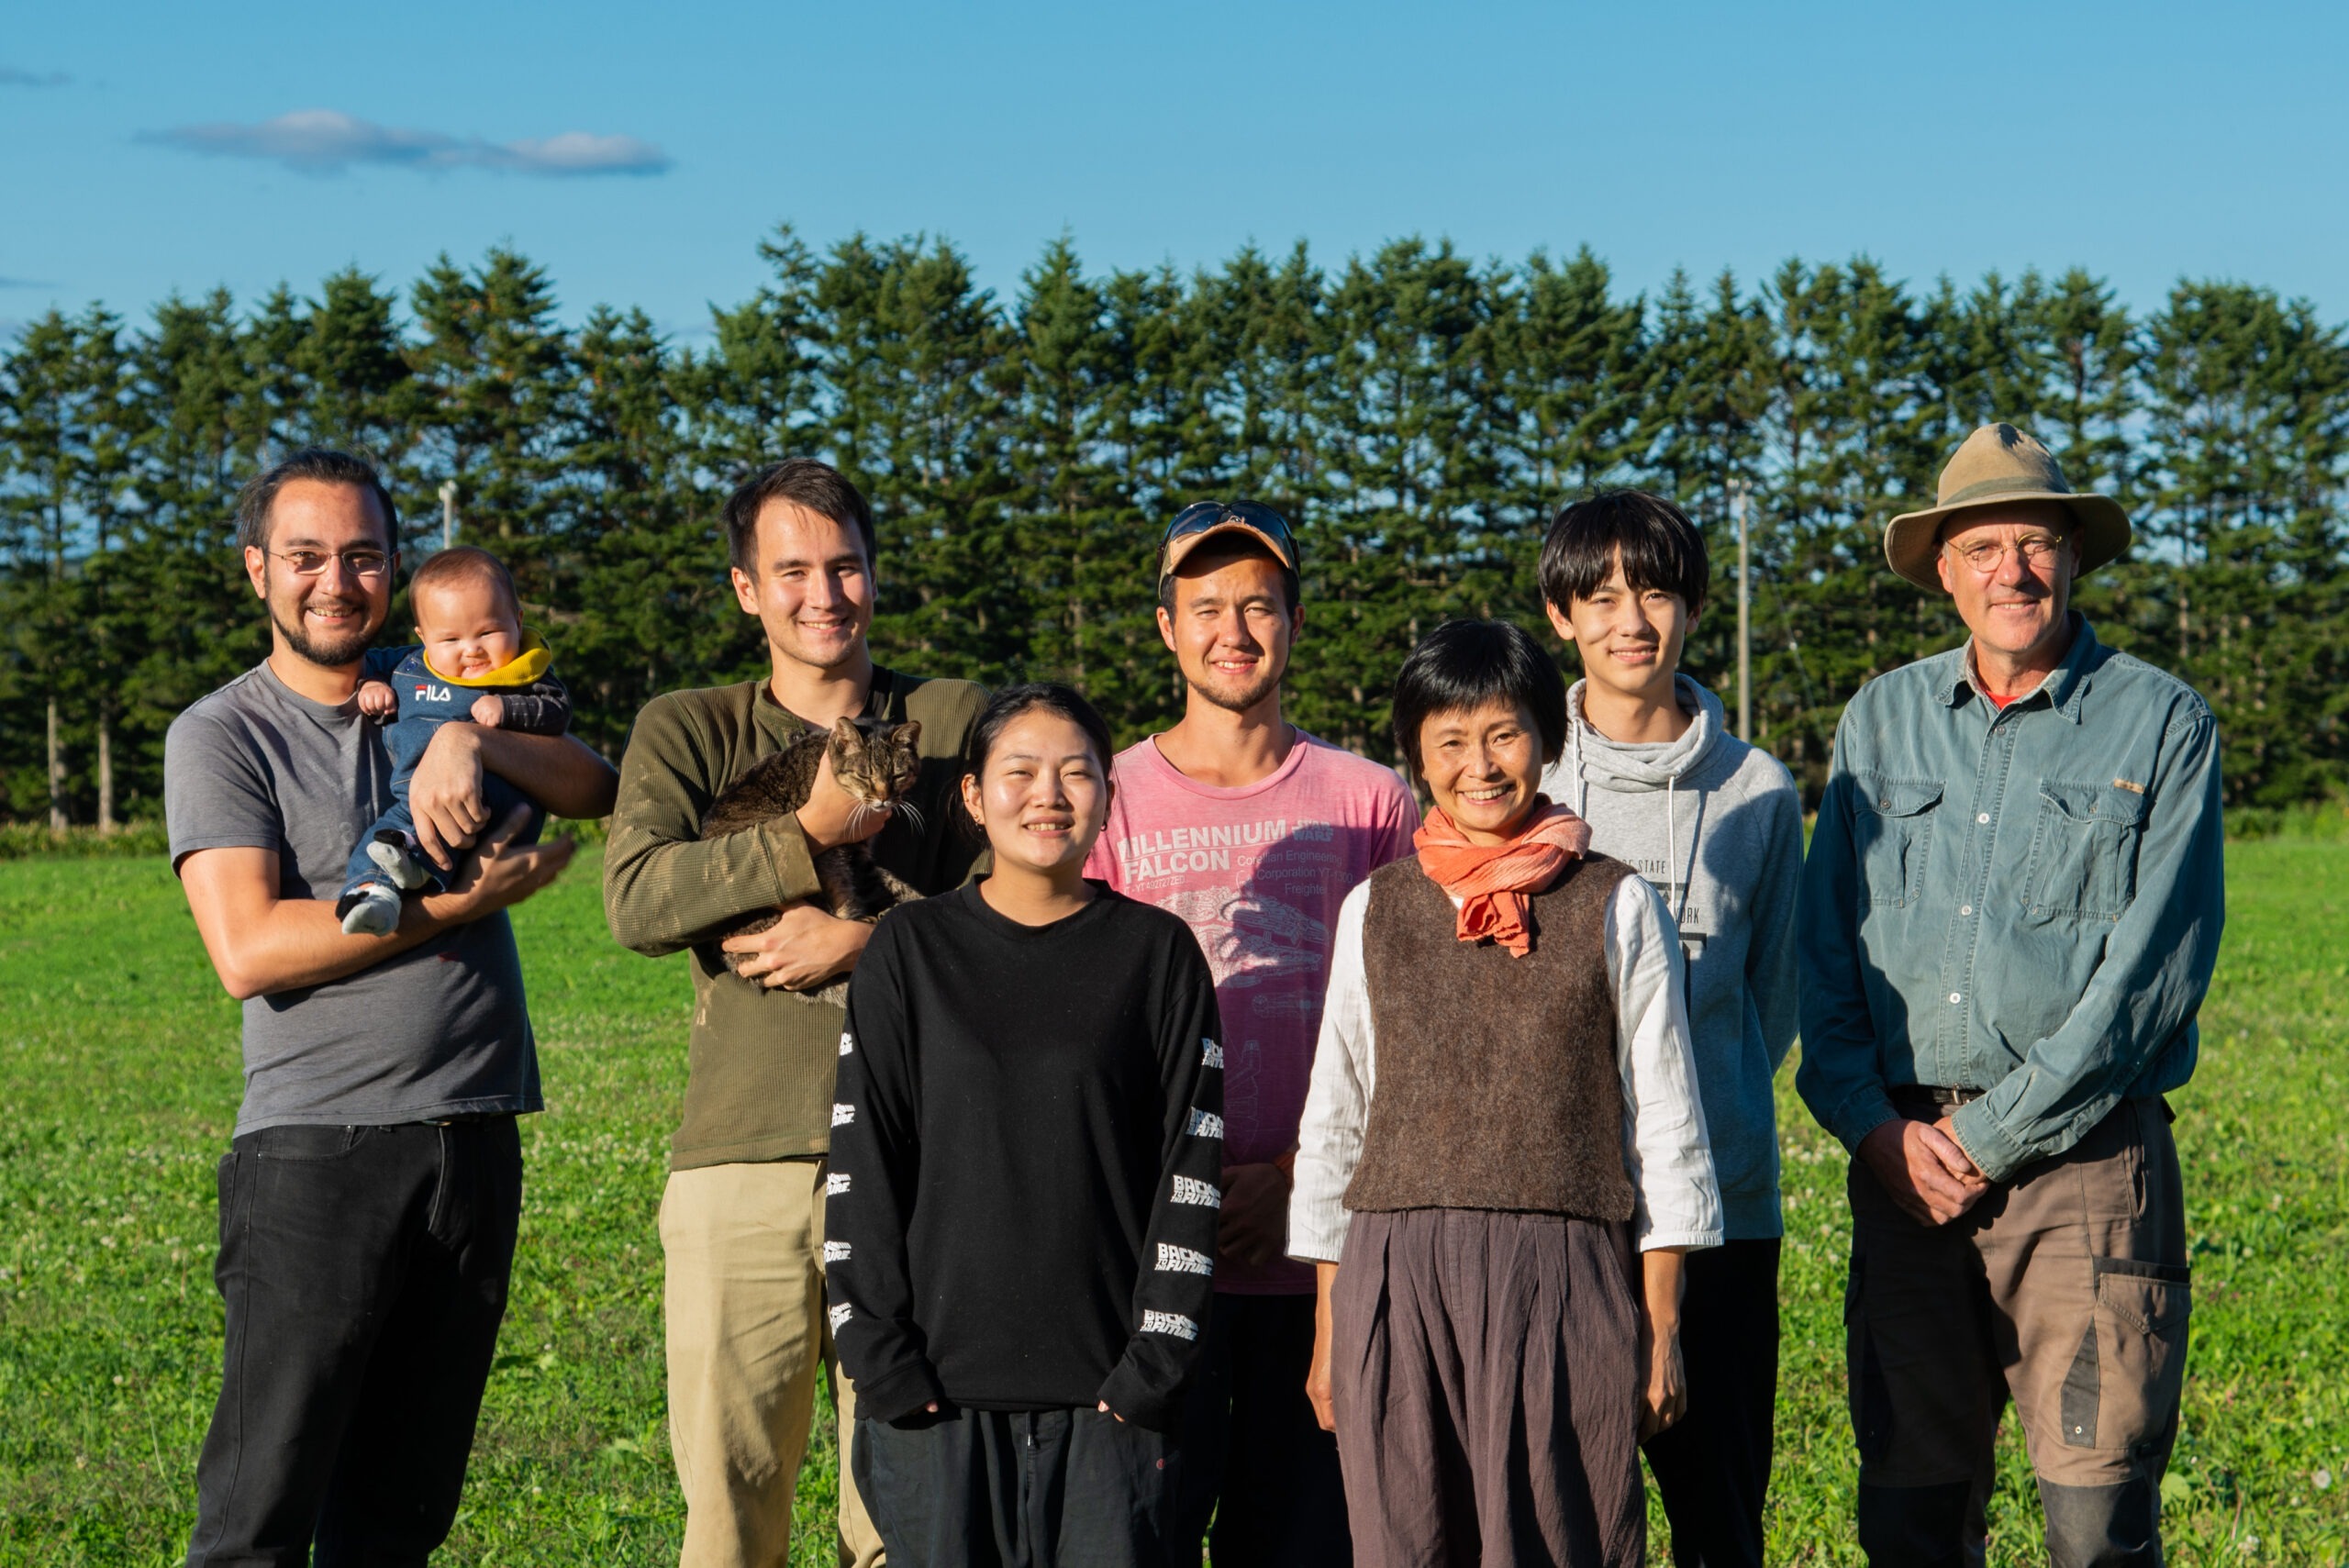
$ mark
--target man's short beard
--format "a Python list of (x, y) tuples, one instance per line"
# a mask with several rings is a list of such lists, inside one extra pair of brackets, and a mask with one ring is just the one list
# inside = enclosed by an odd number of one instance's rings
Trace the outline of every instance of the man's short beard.
[(1245, 714), (1278, 691), (1286, 671), (1266, 673), (1236, 695), (1221, 692), (1186, 678), (1189, 689), (1212, 705), (1230, 712)]
[(275, 604), (269, 606), (272, 621), (293, 652), (306, 662), (328, 670), (346, 668), (361, 660), (381, 624), (324, 641), (306, 633), (298, 622), (290, 626), (280, 617)]

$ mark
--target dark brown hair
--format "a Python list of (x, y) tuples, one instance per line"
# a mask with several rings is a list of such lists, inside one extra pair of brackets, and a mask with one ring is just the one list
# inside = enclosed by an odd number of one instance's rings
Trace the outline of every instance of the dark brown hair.
[(1555, 663), (1529, 633), (1508, 621), (1467, 619), (1444, 622), (1424, 636), (1405, 661), (1397, 675), (1392, 698), (1394, 737), (1414, 773), (1422, 773), (1419, 735), (1426, 720), (1434, 715), (1475, 710), (1497, 699), (1530, 712), (1542, 740), (1544, 762), (1554, 761), (1563, 751), (1566, 730), (1565, 685)]
[(731, 566), (753, 573), (757, 565), (756, 524), (761, 510), (769, 500), (784, 500), (820, 514), (844, 528), (853, 528), (860, 538), (868, 569), (876, 565), (877, 544), (870, 505), (854, 484), (831, 465), (812, 458), (791, 458), (762, 467), (743, 479), (728, 498), (723, 512)]
[(1010, 722), (1033, 709), (1044, 709), (1074, 723), (1085, 734), (1106, 777), (1115, 753), (1109, 730), (1098, 710), (1076, 689), (1058, 682), (1035, 682), (1008, 686), (994, 694), (974, 727), (966, 746), (965, 774), (982, 774), (993, 747)]
[(364, 459), (339, 450), (307, 446), (291, 453), (248, 483), (239, 494), (235, 513), (239, 548), (267, 550), (270, 541), (271, 514), (276, 495), (286, 483), (300, 480), (345, 484), (370, 491), (376, 499), (384, 526), (386, 551), (397, 551), (400, 522), (395, 503), (373, 465)]
[(429, 588), (461, 583), (487, 584), (500, 592), (518, 624), (520, 617), (519, 597), (508, 568), (493, 554), (476, 547), (458, 546), (436, 551), (415, 573), (410, 583), (410, 605), (421, 592)]
[(1693, 617), (1703, 606), (1709, 581), (1709, 560), (1701, 533), (1679, 507), (1658, 495), (1637, 489), (1618, 489), (1563, 506), (1551, 523), (1539, 558), (1538, 581), (1546, 602), (1563, 613), (1570, 610), (1575, 600), (1592, 596), (1611, 577), (1619, 550), (1627, 584), (1635, 592), (1660, 591), (1678, 595)]

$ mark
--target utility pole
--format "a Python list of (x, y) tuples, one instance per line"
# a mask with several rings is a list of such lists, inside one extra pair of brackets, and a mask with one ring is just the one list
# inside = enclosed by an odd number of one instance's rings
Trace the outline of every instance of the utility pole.
[(456, 501), (458, 487), (454, 479), (443, 481), (438, 490), (442, 505), (442, 549), (446, 550), (453, 545), (457, 529)]
[(1752, 720), (1750, 607), (1751, 602), (1749, 523), (1751, 484), (1742, 478), (1731, 478), (1729, 483), (1730, 495), (1736, 519), (1738, 542), (1738, 618), (1737, 630), (1738, 733), (1741, 740), (1751, 742)]

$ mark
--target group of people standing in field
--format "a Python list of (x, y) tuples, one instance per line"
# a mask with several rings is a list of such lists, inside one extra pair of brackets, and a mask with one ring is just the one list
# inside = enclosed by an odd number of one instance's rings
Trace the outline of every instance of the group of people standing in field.
[[(566, 733), (570, 698), (494, 556), (442, 550), (414, 579), (417, 645), (376, 653), (397, 564), (396, 510), (365, 463), (313, 449), (256, 478), (239, 509), (246, 570), (273, 625), (272, 655), (173, 724), (165, 765), (173, 858), (223, 984), (245, 1001), (246, 1097), (220, 1177), (225, 1383), (199, 1466), (194, 1563), (419, 1563), (451, 1526), (506, 1292), (521, 1204), (518, 1118), (541, 1102), (507, 907), (546, 885), (573, 848), (535, 839), (541, 815), (611, 817), (604, 896), (612, 934), (637, 952), (692, 954), (687, 1084), (660, 1211), (670, 1421), (690, 1567), (783, 1564), (821, 1373), (840, 1412), (841, 1562), (907, 1567), (1638, 1564), (1646, 1551), (1643, 1454), (1682, 1565), (1761, 1564), (1777, 1374), (1781, 1218), (1773, 1077), (1800, 1033), (1802, 1099), (1853, 1154), (1846, 1327), (1859, 1543), (1876, 1565), (1980, 1562), (1995, 1428), (2017, 1406), (2058, 1565), (2159, 1564), (2159, 1481), (2176, 1431), (2190, 1286), (2166, 1092), (2188, 1081), (2222, 918), (2217, 735), (2189, 687), (2099, 642), (2069, 590), (2130, 540), (2120, 507), (2072, 491), (2037, 441), (1997, 424), (1957, 450), (1932, 506), (1887, 526), (1892, 570), (1956, 605), (1968, 641), (1873, 681), (1848, 704), (1808, 851), (1796, 785), (1678, 663), (1710, 580), (1702, 535), (1665, 499), (1619, 490), (1561, 509), (1527, 591), (1582, 669), (1571, 688), (1543, 643), (1509, 620), (1443, 622), (1403, 659), (1391, 695), (1397, 771), (1323, 742), (1284, 717), (1283, 680), (1310, 649), (1307, 562), (1282, 516), (1249, 501), (1198, 501), (1167, 519), (1157, 554), (1158, 628), (1185, 685), (1182, 718), (1120, 751), (1082, 693), (1052, 682), (987, 691), (877, 665), (866, 642), (882, 562), (865, 499), (829, 466), (796, 458), (748, 475), (724, 510), (732, 585), (766, 636), (764, 677), (656, 697), (638, 717), (618, 773)], [(797, 809), (705, 838), (713, 803), (761, 762), (845, 720), (910, 741), (909, 784), (879, 808), (840, 787), (828, 755)], [(909, 896), (874, 922), (833, 912), (824, 866), (852, 844)]]

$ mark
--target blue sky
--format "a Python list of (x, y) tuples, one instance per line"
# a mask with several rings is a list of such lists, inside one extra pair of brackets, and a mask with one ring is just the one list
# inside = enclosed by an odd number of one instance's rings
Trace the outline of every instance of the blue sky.
[(568, 317), (599, 302), (638, 306), (682, 334), (758, 285), (757, 240), (784, 218), (818, 247), (855, 231), (945, 235), (1007, 295), (1048, 239), (1068, 230), (1090, 267), (1212, 263), (1249, 241), (1280, 251), (1302, 238), (1327, 261), (1402, 234), (1445, 235), (1479, 258), (1591, 245), (1628, 289), (1653, 290), (1678, 264), (1701, 276), (1868, 252), (1913, 283), (2084, 263), (2142, 306), (2184, 273), (2259, 281), (2349, 319), (2349, 116), (2341, 109), (2349, 6), (1670, 5), (451, 5), (414, 0), (401, 6), (18, 5), (0, 37), (0, 322), (98, 299), (137, 315), (167, 294), (226, 284), (248, 301), (283, 279), (303, 292), (351, 261), (403, 286), (439, 251), (467, 261), (507, 241), (550, 268)]

